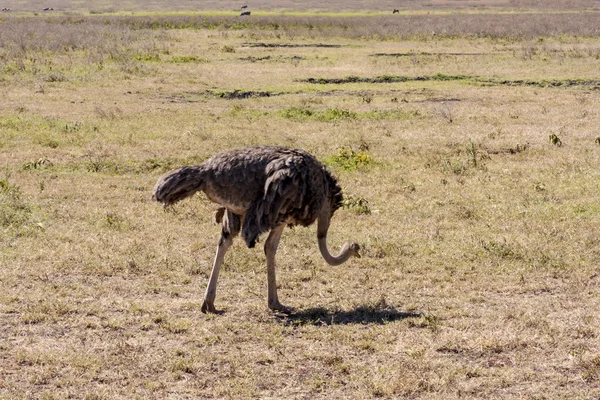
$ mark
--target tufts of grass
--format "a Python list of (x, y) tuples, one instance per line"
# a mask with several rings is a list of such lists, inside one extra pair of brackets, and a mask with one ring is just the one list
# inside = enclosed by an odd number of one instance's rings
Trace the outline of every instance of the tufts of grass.
[[(456, 175), (465, 175), (476, 170), (485, 170), (485, 160), (490, 158), (488, 154), (479, 150), (479, 146), (470, 140), (467, 145), (463, 147), (459, 147), (454, 151), (455, 155), (445, 159), (442, 164), (443, 170), (451, 172)], [(451, 146), (456, 148), (456, 144), (452, 143)]]
[(31, 214), (31, 208), (22, 198), (22, 192), (20, 188), (13, 183), (9, 182), (9, 178), (0, 179), (0, 226), (6, 228), (19, 228), (29, 221)]
[(358, 214), (371, 215), (371, 210), (368, 200), (364, 198), (351, 195), (345, 195), (342, 204), (343, 208), (350, 210), (354, 213)]
[(299, 121), (313, 120), (323, 122), (329, 122), (339, 120), (355, 119), (358, 118), (358, 113), (349, 110), (337, 108), (329, 108), (325, 110), (313, 110), (309, 108), (299, 107), (292, 107), (282, 111), (280, 115), (284, 118)]
[(422, 113), (418, 110), (412, 110), (408, 111), (396, 109), (394, 110), (375, 110), (363, 113), (358, 114), (359, 118), (369, 119), (376, 120), (409, 120), (422, 117)]
[(417, 110), (412, 111), (396, 110), (375, 110), (364, 112), (357, 112), (336, 107), (323, 110), (315, 110), (309, 107), (304, 107), (294, 106), (280, 111), (279, 115), (286, 119), (302, 122), (307, 121), (330, 122), (335, 121), (364, 119), (371, 120), (408, 120), (421, 117), (423, 115)]
[(123, 217), (116, 213), (112, 212), (107, 212), (103, 217), (101, 221), (101, 225), (110, 230), (117, 231), (125, 231), (130, 229), (130, 223)]
[(284, 118), (297, 121), (303, 121), (308, 119), (312, 117), (315, 112), (309, 108), (301, 107), (293, 107), (286, 109), (281, 112), (281, 116)]
[(499, 259), (507, 260), (522, 261), (526, 259), (522, 249), (516, 245), (508, 242), (506, 240), (502, 241), (492, 240), (481, 240), (480, 243), (481, 248), (489, 255)]
[(161, 60), (160, 55), (155, 53), (150, 53), (144, 54), (135, 53), (132, 58), (138, 61), (153, 62), (160, 62)]
[(195, 56), (174, 56), (168, 61), (171, 63), (177, 63), (175, 64), (184, 63), (206, 63), (210, 61), (208, 59)]
[(23, 170), (37, 170), (49, 168), (53, 166), (54, 164), (47, 158), (43, 157), (38, 159), (37, 160), (24, 163), (22, 167)]
[(327, 122), (336, 120), (349, 119), (355, 119), (359, 116), (357, 113), (349, 110), (341, 109), (337, 108), (329, 108), (322, 112), (316, 114), (316, 119), (323, 122)]

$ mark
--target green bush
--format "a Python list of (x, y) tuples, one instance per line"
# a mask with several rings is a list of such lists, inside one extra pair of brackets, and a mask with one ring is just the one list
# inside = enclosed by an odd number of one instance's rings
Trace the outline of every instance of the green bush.
[(348, 171), (352, 171), (365, 168), (373, 164), (373, 160), (371, 155), (365, 150), (361, 150), (355, 151), (350, 148), (343, 147), (338, 150), (337, 154), (333, 156), (331, 160), (333, 165), (337, 166), (343, 169)]

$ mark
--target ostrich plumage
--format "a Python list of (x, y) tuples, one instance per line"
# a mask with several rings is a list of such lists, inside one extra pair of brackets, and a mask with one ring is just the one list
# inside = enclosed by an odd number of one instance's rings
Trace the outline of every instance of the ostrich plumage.
[(317, 234), (320, 252), (329, 265), (339, 265), (352, 256), (359, 256), (357, 243), (345, 243), (338, 256), (331, 255), (327, 248), (326, 239), (331, 217), (341, 205), (343, 199), (341, 190), (335, 178), (316, 158), (305, 151), (276, 146), (262, 146), (231, 150), (215, 155), (201, 164), (181, 167), (170, 172), (159, 179), (155, 186), (153, 198), (166, 206), (177, 202), (202, 190), (210, 200), (220, 205), (215, 214), (215, 221), (222, 223), (222, 232), (202, 308), (203, 312), (216, 312), (214, 305), (218, 275), (225, 253), (232, 243), (233, 238), (240, 234), (250, 249), (254, 246), (260, 234), (271, 231), (264, 245), (267, 258), (268, 288), (268, 304), (270, 308), (284, 311), (288, 309), (279, 303), (277, 298), (275, 274), (275, 254), (284, 227), (297, 225), (308, 226), (318, 220)]

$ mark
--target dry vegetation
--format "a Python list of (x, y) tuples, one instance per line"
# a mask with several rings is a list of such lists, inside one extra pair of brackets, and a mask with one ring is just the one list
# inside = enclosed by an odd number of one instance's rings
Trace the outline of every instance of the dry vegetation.
[(71, 12), (113, 13), (132, 12), (142, 13), (153, 12), (182, 12), (203, 10), (218, 11), (239, 10), (242, 5), (249, 5), (251, 10), (265, 12), (317, 12), (322, 13), (337, 12), (364, 12), (369, 13), (390, 12), (394, 9), (405, 10), (429, 11), (450, 10), (485, 10), (489, 9), (524, 10), (581, 10), (598, 8), (598, 0), (403, 0), (380, 0), (376, 1), (352, 0), (330, 0), (326, 2), (315, 0), (254, 0), (250, 1), (240, 0), (204, 0), (200, 1), (180, 0), (169, 1), (167, 6), (163, 0), (123, 0), (117, 3), (107, 0), (76, 1), (72, 0), (3, 0), (2, 7), (8, 7), (18, 12), (39, 12), (46, 7), (51, 7), (57, 12)]
[[(479, 14), (357, 17), (266, 16), (244, 21), (229, 16), (94, 16), (4, 17), (0, 25), (0, 399), (215, 398), (465, 398), (588, 399), (600, 397), (600, 204), (600, 46), (598, 13)], [(298, 146), (316, 154), (337, 174), (347, 196), (330, 229), (331, 246), (355, 238), (364, 248), (363, 256), (340, 267), (327, 267), (317, 252), (315, 228), (285, 230), (277, 259), (281, 301), (297, 308), (292, 316), (274, 315), (266, 308), (266, 273), (261, 248), (249, 250), (238, 240), (225, 259), (217, 301), (224, 315), (201, 315), (202, 296), (220, 229), (210, 223), (213, 204), (199, 195), (166, 211), (149, 199), (156, 177), (173, 167), (200, 161), (225, 148), (258, 144)], [(548, 2), (560, 9), (566, 2)]]

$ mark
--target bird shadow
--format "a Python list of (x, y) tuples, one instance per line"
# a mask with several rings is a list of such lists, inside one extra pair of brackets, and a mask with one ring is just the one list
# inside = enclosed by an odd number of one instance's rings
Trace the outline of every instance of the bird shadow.
[(384, 324), (390, 322), (397, 321), (409, 318), (419, 318), (423, 315), (422, 313), (401, 311), (392, 306), (387, 305), (383, 307), (375, 305), (362, 305), (348, 311), (336, 309), (330, 309), (323, 307), (310, 308), (302, 310), (293, 310), (288, 314), (281, 313), (275, 314), (275, 318), (286, 325), (338, 325), (361, 324)]

